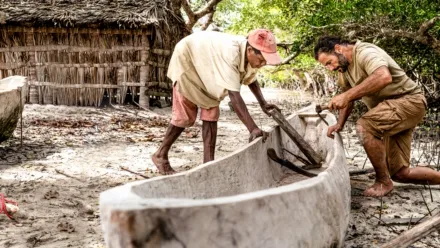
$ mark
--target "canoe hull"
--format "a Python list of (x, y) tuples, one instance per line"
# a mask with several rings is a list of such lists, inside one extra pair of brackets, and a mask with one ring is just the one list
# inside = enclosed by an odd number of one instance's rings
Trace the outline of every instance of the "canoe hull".
[[(277, 164), (268, 159), (266, 153), (267, 148), (274, 148), (280, 155), (283, 147), (298, 154), (297, 148), (284, 132), (277, 127), (271, 131), (270, 137), (264, 144), (260, 139), (225, 157), (180, 174), (132, 183), (103, 192), (100, 198), (101, 220), (107, 247), (314, 247), (342, 247), (349, 219), (350, 201), (350, 188), (348, 172), (341, 140), (339, 136), (332, 140), (325, 137), (325, 128), (321, 122), (313, 131), (299, 116), (293, 116), (289, 121), (302, 135), (319, 143), (316, 148), (330, 166), (316, 177), (275, 188), (275, 183), (283, 174), (283, 169)], [(335, 121), (333, 116), (328, 115), (327, 119), (330, 123)], [(313, 122), (319, 122), (316, 117)]]
[(1, 80), (0, 81), (0, 142), (7, 140), (11, 137), (16, 127), (22, 111), (24, 106), (27, 93), (27, 85), (26, 78), (21, 76), (12, 76)]

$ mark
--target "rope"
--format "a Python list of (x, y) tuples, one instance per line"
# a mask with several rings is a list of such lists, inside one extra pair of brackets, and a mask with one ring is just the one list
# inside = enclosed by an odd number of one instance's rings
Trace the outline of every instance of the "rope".
[(3, 213), (10, 219), (13, 219), (12, 215), (9, 214), (6, 207), (6, 203), (10, 203), (15, 205), (18, 206), (17, 202), (11, 200), (7, 200), (4, 196), (4, 194), (0, 193), (0, 202), (1, 206), (0, 210), (0, 214)]

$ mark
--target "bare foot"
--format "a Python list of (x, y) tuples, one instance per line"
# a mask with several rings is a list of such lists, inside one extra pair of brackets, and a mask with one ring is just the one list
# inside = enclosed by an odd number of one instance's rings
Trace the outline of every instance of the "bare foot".
[(172, 169), (168, 160), (168, 159), (159, 158), (156, 154), (153, 154), (152, 156), (152, 160), (155, 165), (159, 171), (160, 174), (165, 175), (170, 175), (176, 173), (176, 171)]
[(364, 196), (371, 197), (379, 197), (387, 195), (388, 193), (392, 191), (393, 187), (391, 180), (389, 180), (385, 182), (377, 181), (371, 186), (364, 191)]

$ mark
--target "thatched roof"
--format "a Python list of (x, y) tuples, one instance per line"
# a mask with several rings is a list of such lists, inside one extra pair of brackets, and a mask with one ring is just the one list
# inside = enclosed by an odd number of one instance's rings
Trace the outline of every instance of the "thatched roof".
[(178, 22), (182, 21), (180, 16), (177, 16), (171, 11), (168, 0), (10, 0), (6, 1), (0, 1), (0, 19), (1, 23), (31, 26), (82, 27), (89, 26), (128, 28), (136, 28), (145, 27), (151, 25), (160, 25)]

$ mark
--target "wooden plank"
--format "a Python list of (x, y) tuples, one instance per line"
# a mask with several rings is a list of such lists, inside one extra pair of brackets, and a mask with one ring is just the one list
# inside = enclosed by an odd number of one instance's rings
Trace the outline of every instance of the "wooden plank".
[(432, 232), (440, 228), (440, 212), (422, 223), (417, 225), (411, 229), (406, 231), (402, 233), (394, 239), (380, 247), (382, 248), (394, 248), (398, 247), (400, 248), (407, 247), (426, 236)]
[(171, 51), (170, 50), (162, 49), (161, 49), (156, 48), (152, 50), (152, 54), (153, 53), (157, 55), (162, 55), (167, 56), (171, 54)]
[(303, 153), (308, 159), (312, 164), (317, 165), (323, 160), (321, 158), (313, 149), (303, 138), (288, 122), (284, 117), (278, 110), (274, 109), (270, 111), (270, 113), (272, 117), (287, 134)]

